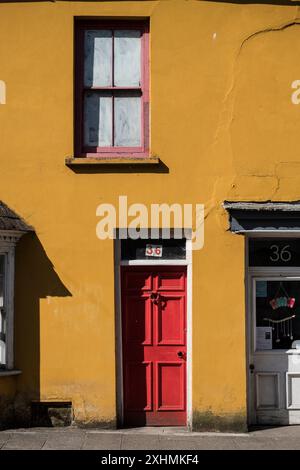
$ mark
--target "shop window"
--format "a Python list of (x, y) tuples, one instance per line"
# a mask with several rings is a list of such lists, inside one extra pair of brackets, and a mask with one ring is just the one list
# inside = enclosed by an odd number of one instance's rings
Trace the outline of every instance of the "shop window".
[(113, 22), (105, 21), (78, 21), (76, 32), (76, 48), (75, 52), (76, 62), (76, 127), (75, 146), (76, 156), (82, 157), (129, 156), (144, 156), (148, 154), (149, 117), (148, 66), (148, 26), (146, 22), (126, 21)]
[(290, 272), (296, 269), (297, 274), (300, 269), (300, 244), (298, 238), (266, 238), (256, 239), (254, 238), (249, 240), (249, 265), (251, 269), (266, 269), (271, 275), (255, 279), (255, 298), (254, 302), (255, 312), (255, 334), (256, 350), (273, 349), (289, 349), (295, 347), (296, 341), (300, 341), (300, 277), (295, 274), (291, 280)]
[(300, 280), (256, 280), (255, 299), (256, 309), (256, 328), (255, 332), (256, 340), (256, 350), (273, 349), (290, 349), (294, 341), (300, 340)]

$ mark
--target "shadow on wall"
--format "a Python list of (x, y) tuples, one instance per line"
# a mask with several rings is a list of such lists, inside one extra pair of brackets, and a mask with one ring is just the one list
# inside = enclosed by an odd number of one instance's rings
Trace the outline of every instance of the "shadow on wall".
[(14, 426), (22, 426), (32, 425), (31, 401), (40, 399), (40, 299), (48, 297), (67, 297), (72, 295), (59, 278), (41, 243), (35, 233), (30, 233), (23, 236), (16, 247), (15, 298), (15, 367), (23, 372), (17, 379), (17, 392), (14, 405)]
[(197, 0), (200, 1), (207, 1), (215, 3), (220, 3), (241, 4), (268, 4), (276, 6), (276, 5), (283, 6), (300, 6), (300, 1), (286, 0), (259, 0), (255, 1), (247, 0)]
[[(270, 1), (272, 0), (259, 0), (255, 1), (247, 0), (197, 0), (200, 1), (206, 1), (213, 2), (215, 1), (224, 3), (257, 4), (264, 4), (285, 5), (300, 5), (300, 1), (286, 0)], [(31, 2), (33, 2), (40, 3), (50, 1), (48, 0), (17, 0), (22, 3)], [(0, 3), (12, 3), (15, 1), (13, 0), (0, 0)], [(142, 1), (140, 0), (132, 0), (135, 1)], [(77, 1), (83, 1), (81, 0), (74, 0)], [(103, 0), (106, 1), (112, 1), (110, 0)], [(97, 0), (91, 0), (94, 1), (99, 1)], [(146, 0), (141, 0), (144, 1), (148, 1)], [(73, 0), (68, 0), (71, 1)]]
[[(244, 4), (269, 4), (274, 5), (291, 6), (295, 5), (296, 6), (300, 6), (300, 1), (288, 0), (258, 0), (254, 1), (248, 0), (197, 0), (200, 2), (204, 1), (211, 2), (223, 3)], [(15, 0), (19, 2), (20, 3), (32, 2), (39, 3), (44, 3), (50, 1), (48, 0)], [(14, 3), (14, 0), (7, 0), (0, 0), (0, 3)], [(149, 1), (147, 0), (132, 0), (137, 2), (140, 1)], [(101, 0), (107, 2), (112, 1), (110, 0)], [(77, 1), (79, 2), (83, 0), (73, 0), (73, 1)], [(94, 1), (99, 1), (97, 0), (91, 0)]]

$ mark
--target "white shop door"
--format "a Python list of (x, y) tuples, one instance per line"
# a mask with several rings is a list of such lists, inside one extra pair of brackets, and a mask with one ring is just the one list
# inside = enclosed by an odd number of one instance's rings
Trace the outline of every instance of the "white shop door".
[(250, 275), (249, 289), (250, 299), (249, 343), (249, 381), (249, 424), (264, 425), (277, 425), (300, 424), (300, 349), (292, 348), (293, 341), (300, 340), (300, 276), (277, 275), (261, 276)]

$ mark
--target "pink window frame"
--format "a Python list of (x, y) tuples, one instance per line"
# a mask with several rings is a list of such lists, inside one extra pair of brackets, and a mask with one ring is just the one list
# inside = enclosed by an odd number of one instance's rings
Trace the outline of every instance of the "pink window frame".
[[(75, 26), (75, 143), (75, 153), (76, 157), (92, 157), (94, 158), (131, 156), (134, 157), (144, 157), (149, 156), (149, 21), (122, 20), (118, 21), (104, 20), (77, 20)], [(91, 90), (124, 91), (140, 91), (141, 95), (142, 108), (141, 117), (141, 147), (88, 147), (84, 146), (84, 93), (89, 89), (84, 84), (84, 32), (88, 29), (109, 29), (113, 30), (122, 29), (136, 29), (140, 30), (142, 34), (141, 38), (142, 42), (141, 47), (141, 87), (112, 87), (90, 88)]]

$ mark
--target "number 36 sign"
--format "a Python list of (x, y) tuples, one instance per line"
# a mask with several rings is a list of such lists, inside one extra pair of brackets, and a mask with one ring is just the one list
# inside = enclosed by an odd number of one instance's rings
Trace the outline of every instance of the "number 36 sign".
[(147, 244), (146, 247), (145, 254), (146, 256), (155, 257), (162, 257), (162, 245), (155, 245)]
[(271, 239), (255, 239), (249, 240), (249, 266), (287, 266), (300, 267), (300, 239), (292, 238), (278, 239), (280, 238), (275, 238)]

